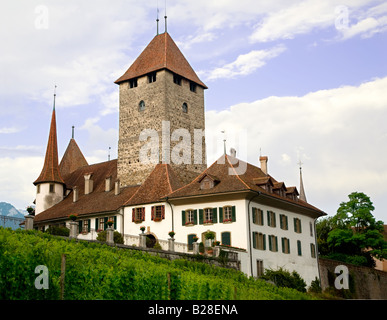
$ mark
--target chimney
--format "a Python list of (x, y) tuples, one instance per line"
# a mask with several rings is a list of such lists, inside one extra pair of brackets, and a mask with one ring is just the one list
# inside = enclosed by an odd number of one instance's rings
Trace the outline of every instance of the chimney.
[(110, 176), (106, 178), (105, 181), (105, 192), (109, 192), (111, 191), (112, 183), (112, 177)]
[(230, 151), (230, 155), (235, 158), (236, 158), (236, 150), (233, 148), (231, 148)]
[(259, 160), (260, 160), (261, 165), (261, 169), (267, 176), (268, 172), (267, 167), (268, 157), (266, 156), (260, 156)]
[(74, 186), (73, 189), (73, 202), (77, 202), (79, 197), (79, 191), (77, 186)]
[(120, 180), (118, 179), (115, 183), (115, 195), (119, 195), (120, 193)]
[(85, 195), (92, 193), (93, 189), (93, 180), (91, 179), (92, 175), (92, 173), (88, 173), (90, 174), (86, 174), (84, 175), (85, 181)]

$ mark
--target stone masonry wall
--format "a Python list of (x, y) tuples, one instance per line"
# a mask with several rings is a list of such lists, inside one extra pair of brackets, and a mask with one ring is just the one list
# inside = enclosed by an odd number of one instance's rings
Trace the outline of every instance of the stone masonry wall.
[[(358, 299), (387, 299), (387, 272), (382, 271), (371, 268), (352, 265), (337, 261), (319, 258), (319, 263), (321, 282), (321, 288), (324, 290), (329, 287), (334, 288), (335, 270), (336, 266), (340, 265), (344, 265), (348, 267), (349, 275), (349, 290), (350, 292), (347, 296), (343, 291), (343, 296)], [(340, 291), (345, 289), (341, 289)]]

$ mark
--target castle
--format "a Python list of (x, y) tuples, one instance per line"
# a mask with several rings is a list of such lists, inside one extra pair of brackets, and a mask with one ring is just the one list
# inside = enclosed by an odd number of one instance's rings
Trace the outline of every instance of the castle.
[(233, 249), (239, 253), (242, 271), (255, 277), (259, 276), (268, 268), (276, 269), (280, 267), (298, 272), (309, 285), (318, 276), (315, 219), (326, 214), (307, 202), (301, 179), (300, 194), (294, 186), (287, 186), (270, 175), (268, 171), (268, 157), (259, 157), (260, 167), (238, 159), (235, 152), (220, 155), (219, 159), (207, 168), (206, 160), (204, 91), (208, 88), (198, 77), (169, 34), (157, 34), (125, 73), (114, 82), (119, 86), (119, 126), (118, 159), (89, 165), (73, 137), (59, 163), (58, 157), (55, 102), (53, 110), (44, 164), (41, 173), (34, 183), (36, 187), (36, 203), (34, 227), (43, 231), (52, 225), (68, 226), (70, 222), (69, 215), (76, 214), (79, 228), (78, 239), (96, 239), (98, 232), (106, 229), (108, 220), (113, 221), (113, 228), (122, 234), (126, 245), (138, 244), (140, 225), (144, 227), (149, 246), (157, 242), (165, 249), (169, 232), (174, 230), (177, 250), (192, 253), (195, 237), (206, 246), (211, 245), (206, 236), (210, 231), (221, 246)]

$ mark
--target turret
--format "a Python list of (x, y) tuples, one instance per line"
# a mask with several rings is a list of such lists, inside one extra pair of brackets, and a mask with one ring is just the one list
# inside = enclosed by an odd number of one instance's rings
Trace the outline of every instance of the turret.
[(43, 168), (39, 177), (35, 180), (34, 184), (36, 187), (36, 201), (35, 216), (41, 212), (46, 210), (63, 200), (64, 196), (65, 183), (60, 173), (58, 162), (57, 136), (56, 129), (55, 99), (56, 95), (54, 92), (54, 103), (49, 134), (44, 164)]

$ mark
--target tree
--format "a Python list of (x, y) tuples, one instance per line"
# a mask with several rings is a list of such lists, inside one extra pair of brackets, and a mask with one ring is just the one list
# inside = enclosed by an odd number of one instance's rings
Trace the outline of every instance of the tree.
[[(350, 261), (362, 261), (362, 264), (373, 266), (375, 265), (371, 257), (379, 259), (387, 259), (387, 243), (383, 237), (383, 222), (375, 219), (371, 212), (375, 209), (369, 197), (363, 193), (359, 192), (354, 192), (349, 195), (349, 201), (341, 203), (335, 216), (331, 220), (330, 230), (327, 237), (326, 242), (328, 246), (329, 255), (335, 254), (348, 255), (352, 256)], [(326, 232), (326, 229), (319, 227)], [(356, 256), (360, 257), (357, 260)]]

